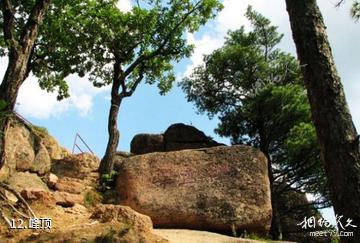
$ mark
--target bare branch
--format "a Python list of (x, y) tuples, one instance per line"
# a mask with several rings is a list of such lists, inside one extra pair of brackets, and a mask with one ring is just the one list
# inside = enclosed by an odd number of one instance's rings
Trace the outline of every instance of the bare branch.
[(341, 7), (339, 6), (345, 2), (345, 0), (341, 0), (334, 6), (337, 7)]
[(36, 218), (36, 216), (35, 214), (29, 205), (23, 197), (16, 191), (8, 185), (3, 183), (0, 183), (0, 187), (4, 188), (4, 189), (9, 191), (17, 197), (19, 201), (23, 204), (30, 214), (31, 217)]

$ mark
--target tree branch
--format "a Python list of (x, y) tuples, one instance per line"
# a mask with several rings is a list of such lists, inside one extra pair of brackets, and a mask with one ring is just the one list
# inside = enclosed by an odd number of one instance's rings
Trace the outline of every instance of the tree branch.
[(39, 26), (42, 22), (45, 16), (45, 15), (50, 3), (50, 0), (37, 0), (31, 12), (27, 22), (22, 32), (20, 40), (23, 47), (23, 48), (27, 48), (32, 46), (38, 33)]
[(132, 96), (132, 95), (135, 91), (137, 87), (140, 83), (144, 77), (144, 71), (145, 69), (143, 65), (142, 68), (141, 67), (140, 72), (138, 77), (135, 81), (130, 90), (131, 91), (127, 91), (124, 93), (124, 97), (128, 97)]
[(126, 70), (124, 74), (125, 74), (125, 78), (126, 77), (138, 66), (143, 62), (151, 59), (162, 53), (162, 51), (165, 47), (166, 45), (172, 37), (176, 30), (187, 20), (189, 16), (195, 12), (199, 7), (203, 1), (201, 0), (197, 2), (193, 9), (192, 9), (186, 13), (180, 21), (175, 25), (164, 39), (157, 49), (152, 52), (148, 54), (143, 54), (138, 57)]
[(345, 2), (345, 0), (341, 0), (334, 6), (336, 7), (340, 7), (341, 4)]
[(3, 14), (3, 18), (4, 22), (3, 25), (3, 29), (5, 41), (9, 43), (11, 48), (12, 47), (16, 49), (18, 48), (18, 42), (14, 34), (15, 24), (15, 14), (14, 9), (10, 1), (11, 0), (2, 0), (2, 4), (1, 5)]

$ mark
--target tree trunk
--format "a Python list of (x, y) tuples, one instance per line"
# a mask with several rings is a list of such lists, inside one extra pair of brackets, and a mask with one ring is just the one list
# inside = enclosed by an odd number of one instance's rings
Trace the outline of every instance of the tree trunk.
[(278, 195), (275, 190), (273, 173), (272, 170), (271, 166), (271, 162), (269, 159), (268, 165), (268, 169), (270, 184), (271, 194), (272, 214), (272, 218), (270, 232), (271, 238), (274, 240), (282, 240), (282, 229), (281, 225), (279, 208), (278, 203)]
[[(109, 174), (112, 172), (114, 164), (114, 156), (116, 153), (119, 142), (120, 135), (117, 126), (117, 122), (120, 106), (122, 102), (123, 96), (119, 93), (120, 85), (123, 84), (123, 90), (125, 85), (125, 78), (122, 74), (121, 67), (121, 63), (117, 61), (114, 65), (114, 74), (111, 93), (111, 105), (108, 120), (108, 133), (109, 137), (107, 146), (105, 154), (101, 161), (100, 165), (99, 170), (100, 177), (105, 174)], [(103, 184), (103, 181), (100, 182)]]
[(119, 142), (120, 135), (117, 126), (117, 119), (121, 101), (122, 100), (118, 99), (113, 100), (112, 98), (112, 104), (110, 110), (108, 121), (108, 131), (109, 137), (107, 146), (105, 154), (101, 162), (99, 170), (100, 175), (106, 174), (110, 174), (113, 169), (114, 163), (114, 156), (116, 153)]
[[(297, 49), (298, 57), (302, 66), (304, 80), (311, 106), (312, 116), (321, 147), (323, 160), (329, 183), (332, 201), (334, 206), (335, 212), (338, 216), (343, 216), (341, 223), (338, 223), (339, 230), (343, 231), (354, 232), (354, 237), (341, 237), (341, 242), (351, 243), (360, 242), (360, 156), (358, 135), (347, 105), (342, 85), (335, 66), (330, 46), (327, 37), (326, 30), (321, 13), (317, 5), (315, 0), (286, 0), (287, 7), (294, 39)], [(348, 219), (352, 219), (351, 224), (358, 227), (353, 227), (349, 226), (344, 229)]]
[(271, 199), (272, 213), (272, 217), (270, 231), (271, 238), (274, 240), (282, 240), (282, 230), (280, 218), (280, 213), (278, 209), (278, 196), (275, 190), (274, 182), (274, 178), (272, 166), (272, 161), (271, 156), (269, 152), (269, 144), (268, 138), (265, 127), (263, 122), (259, 122), (259, 130), (260, 144), (259, 149), (263, 152), (267, 159), (268, 163), (268, 174), (270, 185)]
[[(50, 0), (37, 0), (30, 14), (27, 22), (22, 30), (15, 30), (14, 9), (10, 1), (2, 0), (0, 7), (1, 6), (3, 13), (3, 20), (4, 24), (3, 28), (5, 41), (9, 43), (9, 54), (8, 58), (9, 62), (5, 75), (0, 86), (0, 100), (5, 101), (7, 105), (4, 111), (4, 114), (12, 112), (15, 106), (18, 93), (21, 86), (30, 73), (30, 62), (36, 39), (38, 36), (39, 27), (43, 21), (48, 8), (50, 4)], [(5, 115), (0, 122), (0, 169), (2, 168), (6, 157), (4, 148), (5, 142), (5, 135), (8, 122), (8, 116)], [(14, 34), (16, 31), (21, 33), (18, 40)]]
[(24, 81), (26, 77), (27, 58), (24, 54), (20, 55), (16, 51), (12, 51), (9, 55), (9, 63), (3, 80), (0, 86), (0, 100), (6, 101), (6, 108), (1, 112), (0, 117), (0, 170), (5, 163), (6, 158), (5, 151), (5, 136), (8, 125), (10, 112), (11, 113), (15, 106), (16, 101), (19, 89), (21, 85)]
[(280, 218), (280, 214), (278, 208), (278, 196), (276, 192), (275, 191), (274, 183), (274, 179), (272, 167), (272, 161), (268, 151), (268, 147), (267, 149), (266, 146), (260, 145), (260, 149), (265, 155), (268, 161), (268, 174), (270, 183), (271, 197), (272, 214), (272, 218), (270, 232), (271, 238), (274, 240), (282, 240), (282, 230)]
[(0, 100), (4, 100), (7, 104), (6, 110), (11, 111), (14, 109), (17, 97), (20, 87), (26, 78), (27, 76), (27, 67), (28, 61), (30, 57), (30, 53), (22, 54), (15, 52), (17, 51), (12, 51), (9, 55), (9, 63), (4, 77), (2, 82), (0, 86)]

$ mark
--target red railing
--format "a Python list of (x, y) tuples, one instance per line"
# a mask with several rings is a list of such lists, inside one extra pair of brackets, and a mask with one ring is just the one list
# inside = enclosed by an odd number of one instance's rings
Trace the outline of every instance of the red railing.
[(79, 133), (76, 133), (74, 141), (74, 144), (72, 150), (72, 154), (74, 154), (75, 150), (76, 147), (81, 153), (85, 153), (83, 151), (77, 143), (77, 140), (80, 139), (80, 140), (85, 146), (89, 151), (89, 153), (90, 151), (93, 155), (94, 153), (89, 146), (80, 135)]
[(17, 118), (24, 122), (26, 124), (30, 126), (34, 125), (24, 117), (15, 111), (12, 112), (17, 116)]

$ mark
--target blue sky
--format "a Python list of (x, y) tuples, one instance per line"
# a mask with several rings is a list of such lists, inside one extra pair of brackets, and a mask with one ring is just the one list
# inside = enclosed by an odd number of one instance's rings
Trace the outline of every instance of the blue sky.
[[(72, 76), (68, 79), (70, 87), (71, 98), (61, 102), (56, 102), (56, 94), (49, 94), (41, 90), (37, 85), (35, 78), (31, 77), (26, 81), (21, 89), (18, 100), (17, 111), (33, 123), (47, 128), (60, 144), (71, 150), (76, 131), (82, 136), (99, 157), (103, 155), (107, 140), (107, 119), (110, 101), (108, 87), (100, 89), (94, 88), (87, 80)], [(185, 96), (179, 88), (175, 86), (166, 96), (160, 96), (156, 88), (148, 85), (141, 85), (133, 96), (123, 102), (119, 117), (119, 129), (121, 134), (119, 150), (129, 151), (130, 142), (133, 136), (139, 133), (162, 133), (170, 124), (181, 122), (195, 126), (222, 143), (229, 143), (229, 139), (219, 138), (213, 131), (217, 124), (217, 119), (209, 120), (205, 115), (198, 115), (192, 104), (187, 103)], [(229, 29), (233, 30), (238, 28), (242, 25), (249, 26), (244, 16), (245, 11), (248, 4), (253, 5), (254, 9), (268, 17), (275, 25), (279, 26), (279, 31), (285, 34), (280, 48), (295, 55), (295, 51), (284, 1), (280, 0), (273, 1), (263, 0), (224, 0), (224, 9), (215, 20), (211, 21), (195, 35), (187, 35), (188, 41), (196, 46), (195, 51), (191, 58), (183, 61), (176, 66), (176, 71), (179, 79), (191, 72), (192, 68), (200, 64), (203, 54), (208, 54), (223, 44), (223, 39)], [(329, 36), (339, 73), (342, 78), (347, 98), (356, 126), (360, 130), (360, 112), (359, 108), (360, 100), (359, 66), (360, 50), (360, 31), (359, 24), (354, 22), (349, 15), (350, 10), (349, 1), (339, 9), (334, 7), (336, 0), (319, 0), (318, 2), (323, 13), (328, 29)], [(131, 0), (120, 0), (119, 7), (128, 12), (131, 8)], [(2, 77), (6, 67), (6, 59), (0, 59), (0, 76)]]

